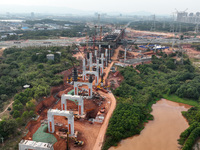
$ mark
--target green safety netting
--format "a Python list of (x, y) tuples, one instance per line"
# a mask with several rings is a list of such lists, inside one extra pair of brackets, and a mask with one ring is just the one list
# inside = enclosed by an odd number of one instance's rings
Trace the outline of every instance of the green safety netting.
[(57, 140), (54, 136), (53, 134), (47, 133), (46, 133), (48, 126), (47, 124), (46, 124), (42, 126), (41, 124), (40, 128), (34, 133), (36, 134), (33, 134), (33, 141), (40, 142), (49, 143), (53, 144), (57, 142)]
[[(73, 95), (74, 95), (74, 90), (72, 90), (68, 92), (68, 94)], [(75, 102), (76, 105), (78, 105), (78, 102), (76, 100), (68, 99), (71, 101)]]

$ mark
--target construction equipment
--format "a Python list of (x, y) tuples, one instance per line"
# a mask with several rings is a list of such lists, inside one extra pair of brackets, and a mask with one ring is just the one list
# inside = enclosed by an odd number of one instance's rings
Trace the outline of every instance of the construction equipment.
[(75, 114), (74, 115), (74, 120), (76, 121), (81, 119), (81, 117), (79, 115)]
[(72, 77), (68, 76), (70, 77), (67, 77), (67, 82), (70, 83), (72, 82)]
[(85, 144), (83, 143), (85, 142), (81, 141), (75, 139), (74, 146), (83, 146)]
[(101, 108), (100, 112), (103, 113), (105, 112), (105, 107)]

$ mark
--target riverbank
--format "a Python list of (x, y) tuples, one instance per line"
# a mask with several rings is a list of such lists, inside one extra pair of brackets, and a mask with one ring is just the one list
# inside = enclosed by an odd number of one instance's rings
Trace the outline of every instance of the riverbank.
[(134, 150), (141, 150), (145, 149), (152, 150), (175, 150), (179, 148), (180, 146), (177, 140), (178, 140), (181, 133), (182, 132), (189, 127), (188, 123), (181, 113), (183, 111), (187, 111), (191, 106), (181, 103), (174, 102), (164, 99), (160, 99), (162, 100), (157, 101), (157, 103), (152, 105), (152, 110), (154, 110), (150, 113), (154, 116), (154, 120), (150, 121), (146, 124), (144, 129), (142, 130), (140, 134), (126, 139), (121, 141), (118, 145), (117, 147), (112, 147), (108, 150), (128, 150), (133, 148), (134, 146)]
[(171, 95), (163, 94), (163, 98), (167, 99), (171, 101), (181, 103), (188, 104), (189, 105), (198, 107), (199, 105), (197, 101), (192, 100), (184, 98), (181, 98), (175, 95)]

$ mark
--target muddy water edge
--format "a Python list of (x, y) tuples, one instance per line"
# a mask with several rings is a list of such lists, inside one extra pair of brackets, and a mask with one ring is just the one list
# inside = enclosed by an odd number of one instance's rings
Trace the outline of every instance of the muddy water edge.
[(188, 109), (192, 107), (192, 106), (185, 104), (173, 102), (165, 99), (161, 99), (155, 104), (153, 104), (151, 113), (154, 117), (154, 120), (150, 121), (146, 124), (144, 129), (142, 130), (140, 134), (126, 139), (121, 141), (118, 145), (117, 147), (112, 147), (108, 150), (180, 150), (180, 145), (179, 145), (177, 140), (182, 132), (189, 127), (187, 120), (183, 117), (181, 112), (183, 111), (187, 111)]

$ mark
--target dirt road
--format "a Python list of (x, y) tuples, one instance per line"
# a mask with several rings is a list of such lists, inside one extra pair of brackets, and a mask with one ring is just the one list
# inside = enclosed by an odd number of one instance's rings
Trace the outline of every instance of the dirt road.
[(4, 111), (0, 113), (0, 118), (7, 110), (14, 102), (13, 100), (5, 109)]
[(114, 61), (117, 61), (118, 60), (119, 50), (122, 49), (120, 45), (115, 51), (115, 52), (111, 59)]
[(108, 95), (111, 100), (111, 105), (109, 110), (107, 114), (103, 124), (102, 125), (98, 136), (96, 140), (96, 142), (93, 148), (93, 150), (101, 150), (104, 140), (105, 135), (108, 125), (110, 119), (114, 110), (115, 110), (116, 104), (116, 100), (113, 94), (112, 93), (106, 94), (100, 91), (99, 93), (104, 96), (107, 96), (108, 98)]
[(6, 48), (0, 48), (0, 56), (2, 56), (3, 52)]
[[(93, 148), (93, 150), (101, 150), (104, 140), (106, 131), (108, 126), (109, 121), (112, 115), (112, 114), (116, 107), (116, 100), (113, 94), (111, 93), (104, 93), (100, 91), (99, 92), (100, 94), (104, 96), (109, 97), (110, 101), (111, 99), (110, 105), (111, 105), (109, 110), (104, 121), (104, 122), (101, 127), (100, 131), (96, 140), (96, 142)], [(105, 69), (105, 73), (106, 73), (104, 77), (104, 82), (106, 78), (107, 79), (110, 69), (113, 65), (116, 61), (117, 63), (119, 51), (121, 48), (122, 50), (121, 46), (119, 47), (115, 50), (114, 56), (113, 54), (112, 60), (113, 60), (111, 64), (109, 64), (109, 66)]]

